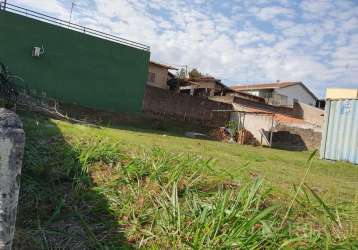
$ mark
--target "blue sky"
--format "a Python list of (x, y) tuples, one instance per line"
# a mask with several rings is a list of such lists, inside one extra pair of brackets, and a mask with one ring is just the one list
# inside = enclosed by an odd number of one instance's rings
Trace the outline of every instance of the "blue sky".
[[(198, 68), (201, 72), (209, 74), (223, 80), (227, 85), (246, 83), (285, 81), (302, 81), (318, 95), (323, 96), (327, 87), (358, 87), (358, 0), (276, 0), (272, 1), (264, 0), (108, 0), (75, 0), (76, 5), (73, 16), (73, 22), (107, 32), (150, 45), (152, 60), (176, 66), (185, 65)], [(72, 0), (8, 0), (8, 2), (27, 7), (68, 20)]]

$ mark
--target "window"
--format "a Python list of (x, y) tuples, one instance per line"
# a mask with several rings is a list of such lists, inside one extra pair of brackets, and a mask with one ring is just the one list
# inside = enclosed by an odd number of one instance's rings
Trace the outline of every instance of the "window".
[(269, 98), (273, 98), (273, 92), (271, 91), (262, 90), (264, 91), (260, 91), (258, 96), (269, 99)]
[(156, 74), (151, 72), (149, 72), (148, 81), (151, 83), (155, 83), (156, 78)]
[(273, 94), (272, 104), (274, 105), (281, 106), (287, 106), (289, 105), (288, 101), (288, 97), (284, 95), (278, 94)]

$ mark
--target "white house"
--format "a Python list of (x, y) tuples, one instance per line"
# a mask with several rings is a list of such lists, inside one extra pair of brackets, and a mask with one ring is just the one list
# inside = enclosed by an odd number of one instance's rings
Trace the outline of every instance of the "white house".
[(308, 89), (302, 82), (279, 82), (275, 83), (262, 84), (246, 85), (241, 85), (230, 87), (237, 91), (246, 93), (265, 98), (266, 102), (269, 104), (279, 106), (292, 106), (295, 100), (313, 106), (315, 106), (318, 99), (313, 92)]

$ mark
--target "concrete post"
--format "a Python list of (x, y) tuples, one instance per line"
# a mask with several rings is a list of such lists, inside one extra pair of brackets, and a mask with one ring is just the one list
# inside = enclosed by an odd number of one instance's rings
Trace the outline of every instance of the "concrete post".
[(21, 122), (17, 115), (11, 111), (4, 109), (0, 109), (0, 250), (10, 250), (12, 246), (12, 242), (14, 235), (19, 191), (20, 187), (20, 180), (25, 141), (25, 136)]

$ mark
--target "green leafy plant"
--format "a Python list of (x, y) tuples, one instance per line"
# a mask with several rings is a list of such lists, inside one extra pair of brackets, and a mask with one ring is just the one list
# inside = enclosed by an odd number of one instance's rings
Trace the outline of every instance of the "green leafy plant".
[(228, 122), (227, 127), (228, 128), (231, 135), (232, 136), (236, 136), (234, 135), (238, 132), (239, 126), (237, 125), (239, 125), (238, 121), (232, 120)]

